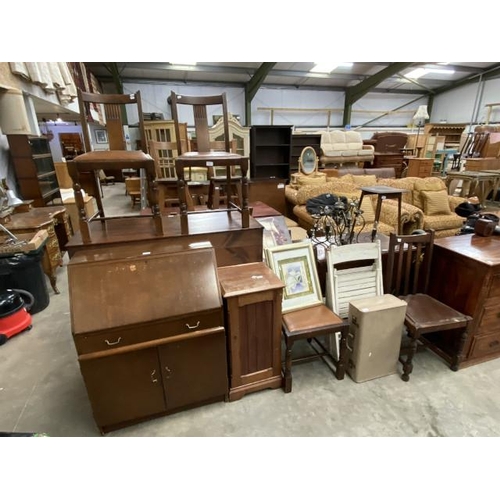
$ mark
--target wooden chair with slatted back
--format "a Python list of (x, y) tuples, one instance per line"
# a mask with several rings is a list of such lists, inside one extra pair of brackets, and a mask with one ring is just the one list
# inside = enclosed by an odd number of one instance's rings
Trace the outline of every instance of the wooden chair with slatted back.
[[(147, 196), (154, 225), (154, 233), (158, 235), (163, 234), (163, 226), (157, 196), (155, 163), (153, 159), (147, 152), (140, 91), (133, 94), (103, 94), (83, 92), (79, 89), (78, 94), (80, 118), (84, 140), (85, 153), (76, 156), (73, 160), (68, 162), (68, 169), (73, 181), (75, 200), (80, 216), (80, 228), (83, 244), (92, 242), (90, 224), (94, 219), (104, 222), (118, 217), (105, 217), (100, 191), (98, 187), (98, 174), (99, 170), (144, 169), (147, 186)], [(95, 216), (89, 219), (86, 218), (82, 193), (80, 174), (86, 172), (92, 172), (95, 185), (92, 194), (96, 199), (98, 210)], [(128, 150), (124, 134), (124, 126), (128, 110), (133, 107), (137, 114), (140, 138), (139, 143), (141, 149), (132, 151)], [(93, 122), (97, 118), (100, 123), (104, 123), (107, 131), (108, 143), (108, 150), (94, 150), (91, 139), (88, 122)]]
[[(400, 361), (403, 366), (402, 380), (408, 381), (413, 369), (413, 358), (416, 352), (419, 341), (425, 345), (427, 335), (435, 336), (440, 334), (452, 335), (456, 337), (454, 353), (444, 356), (451, 360), (450, 365), (451, 369), (455, 371), (459, 368), (466, 339), (468, 326), (473, 319), (457, 311), (427, 294), (430, 276), (434, 239), (434, 231), (432, 230), (424, 234), (404, 235), (390, 234), (389, 248), (386, 268), (384, 274), (384, 291), (397, 296), (408, 303), (405, 319), (405, 325), (408, 331), (410, 342), (408, 347), (403, 345), (400, 354)], [(443, 276), (438, 276), (433, 279), (447, 279)]]
[[(380, 240), (373, 242), (351, 244), (337, 247), (331, 246), (326, 253), (327, 263), (326, 286), (326, 305), (341, 318), (347, 319), (349, 315), (349, 304), (351, 300), (383, 295), (383, 278)], [(329, 335), (329, 348), (333, 356), (338, 359), (340, 334), (336, 332)]]
[[(236, 182), (241, 183), (242, 197), (241, 207), (229, 201), (228, 206), (224, 211), (238, 211), (241, 215), (241, 222), (242, 228), (248, 228), (250, 223), (248, 203), (248, 175), (249, 158), (230, 152), (229, 125), (226, 98), (226, 94), (207, 96), (191, 96), (179, 95), (172, 91), (170, 101), (176, 132), (176, 136), (178, 143), (182, 134), (179, 129), (179, 119), (178, 106), (188, 105), (192, 107), (194, 119), (197, 147), (198, 151), (181, 153), (175, 160), (179, 192), (181, 220), (181, 234), (189, 234), (186, 186), (184, 175), (184, 167), (203, 167), (208, 168), (216, 166), (226, 167), (226, 183), (229, 187), (233, 181), (231, 177), (231, 168), (238, 165), (242, 171), (241, 179)], [(224, 123), (224, 151), (212, 151), (210, 145), (207, 108), (215, 107), (220, 112), (221, 106)], [(177, 150), (181, 150), (180, 143)]]
[[(229, 206), (230, 202), (234, 203), (241, 207), (242, 200), (241, 177), (241, 171), (237, 172), (236, 166), (231, 166), (231, 179), (235, 181), (228, 186), (226, 176), (226, 168), (215, 166), (208, 168), (209, 192), (207, 206), (211, 209), (216, 209), (220, 208), (221, 203)], [(210, 146), (212, 151), (224, 151), (225, 141), (211, 141)], [(230, 144), (231, 152), (235, 152), (237, 147), (237, 142), (234, 138)]]

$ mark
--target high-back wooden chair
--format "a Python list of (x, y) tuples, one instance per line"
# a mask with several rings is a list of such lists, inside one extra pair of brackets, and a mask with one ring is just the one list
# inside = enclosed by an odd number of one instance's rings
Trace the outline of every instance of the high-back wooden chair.
[[(384, 286), (385, 292), (398, 296), (408, 304), (405, 319), (405, 323), (410, 341), (409, 347), (403, 346), (400, 353), (400, 361), (403, 366), (402, 380), (408, 381), (413, 368), (413, 358), (416, 352), (418, 340), (425, 344), (425, 335), (446, 332), (448, 336), (454, 334), (456, 338), (455, 350), (452, 355), (445, 355), (451, 360), (450, 366), (453, 371), (458, 370), (462, 357), (463, 348), (467, 337), (467, 330), (472, 318), (453, 309), (427, 294), (430, 277), (434, 238), (434, 230), (424, 234), (404, 235), (390, 234), (388, 257), (384, 275)], [(447, 279), (443, 276), (437, 276), (433, 279)]]
[[(238, 210), (241, 214), (243, 228), (249, 228), (248, 187), (248, 158), (235, 153), (231, 153), (230, 146), (227, 105), (225, 94), (210, 96), (191, 96), (179, 95), (172, 91), (170, 98), (173, 118), (175, 125), (177, 142), (181, 136), (179, 125), (179, 119), (178, 106), (185, 105), (191, 106), (193, 111), (197, 148), (196, 152), (186, 152), (179, 155), (175, 160), (180, 202), (181, 234), (189, 234), (186, 184), (184, 174), (184, 167), (203, 167), (208, 168), (216, 166), (226, 167), (226, 182), (229, 187), (232, 181), (231, 176), (231, 167), (239, 166), (242, 173), (240, 181), (242, 188), (242, 200), (241, 207), (229, 201), (227, 211)], [(222, 112), (224, 123), (224, 151), (213, 151), (210, 145), (207, 108), (211, 106), (222, 107)], [(182, 150), (180, 142), (177, 150)]]
[[(347, 319), (349, 315), (349, 304), (351, 300), (383, 295), (383, 279), (380, 240), (374, 242), (353, 244), (336, 247), (331, 245), (326, 253), (327, 263), (325, 302), (327, 306), (341, 318)], [(340, 334), (336, 332), (329, 335), (329, 347), (333, 356), (338, 358), (339, 350)]]
[[(177, 151), (177, 142), (156, 141), (150, 140), (148, 144), (149, 151), (155, 163), (156, 174), (157, 178), (158, 196), (158, 201), (161, 212), (167, 207), (178, 206), (180, 202), (179, 201), (177, 183), (178, 179), (176, 174), (174, 161)], [(186, 199), (188, 210), (194, 210), (194, 204), (188, 192), (187, 191)], [(188, 185), (185, 189), (188, 191)]]
[[(90, 221), (97, 219), (103, 222), (114, 217), (105, 217), (101, 196), (98, 187), (98, 170), (144, 169), (147, 186), (147, 195), (156, 234), (163, 235), (163, 227), (157, 197), (155, 164), (153, 158), (147, 153), (141, 99), (139, 91), (133, 94), (100, 94), (83, 92), (79, 89), (78, 94), (81, 125), (84, 139), (85, 153), (77, 156), (68, 163), (68, 169), (72, 178), (76, 204), (80, 217), (80, 228), (83, 243), (91, 243)], [(140, 137), (139, 143), (140, 150), (131, 151), (127, 150), (123, 127), (125, 120), (127, 105), (135, 107), (137, 112)], [(96, 187), (93, 191), (96, 198), (98, 210), (95, 216), (89, 219), (85, 215), (80, 176), (84, 172), (92, 172)], [(93, 150), (88, 124), (89, 118), (93, 121), (92, 112), (97, 113), (100, 122), (105, 122), (109, 147), (108, 150)]]

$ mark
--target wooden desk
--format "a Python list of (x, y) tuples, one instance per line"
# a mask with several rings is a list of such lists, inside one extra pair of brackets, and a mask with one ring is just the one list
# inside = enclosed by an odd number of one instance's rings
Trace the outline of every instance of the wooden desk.
[(10, 221), (4, 224), (6, 228), (15, 234), (34, 232), (44, 229), (48, 232), (48, 239), (45, 249), (42, 261), (42, 265), (45, 273), (48, 277), (55, 293), (58, 294), (56, 271), (59, 266), (62, 266), (63, 252), (66, 244), (73, 233), (69, 217), (64, 206), (51, 206), (34, 208), (27, 212), (22, 213), (12, 214)]
[[(97, 425), (104, 432), (143, 420), (226, 398), (228, 389), (226, 344), (222, 304), (213, 248), (209, 245), (195, 249), (173, 245), (152, 253), (146, 240), (134, 255), (125, 253), (121, 249), (81, 252), (68, 263), (68, 279), (72, 333), (80, 367)], [(169, 282), (169, 277), (175, 278), (175, 285)]]
[[(463, 352), (464, 357), (460, 367), (463, 367), (489, 360), (500, 356), (500, 236), (484, 237), (469, 234), (435, 239), (431, 273), (431, 277), (445, 277), (431, 280), (429, 294), (458, 311), (473, 317)], [(431, 347), (448, 362), (456, 351), (456, 336), (441, 333), (438, 337), (427, 336)]]

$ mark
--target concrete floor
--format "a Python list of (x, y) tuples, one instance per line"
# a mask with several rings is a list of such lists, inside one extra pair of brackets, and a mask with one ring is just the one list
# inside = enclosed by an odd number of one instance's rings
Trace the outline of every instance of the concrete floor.
[[(339, 382), (321, 361), (293, 366), (294, 382), (293, 391), (285, 395), (281, 389), (263, 391), (245, 396), (240, 401), (229, 403), (220, 402), (153, 420), (110, 433), (105, 436), (415, 436), (500, 436), (500, 359), (452, 372), (442, 360), (431, 352), (425, 351), (416, 354), (414, 370), (409, 383), (404, 383), (397, 374), (358, 384), (348, 377)], [(65, 264), (58, 272), (58, 283), (61, 293), (56, 295), (50, 290), (50, 304), (45, 310), (33, 315), (33, 329), (12, 338), (0, 348), (0, 432), (30, 432), (45, 433), (51, 436), (101, 436), (94, 421), (79, 367), (71, 333), (66, 269)], [(124, 195), (123, 183), (104, 188), (104, 201), (109, 213), (131, 213), (130, 199)]]

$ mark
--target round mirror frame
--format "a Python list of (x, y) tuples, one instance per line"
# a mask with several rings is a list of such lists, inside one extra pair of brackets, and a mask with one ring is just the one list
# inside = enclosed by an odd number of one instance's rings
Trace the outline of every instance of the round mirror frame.
[[(303, 149), (299, 158), (299, 169), (301, 173), (305, 175), (309, 175), (313, 174), (317, 171), (318, 165), (318, 158), (316, 153), (313, 147), (308, 146)], [(306, 155), (307, 156), (312, 157), (306, 159)]]

